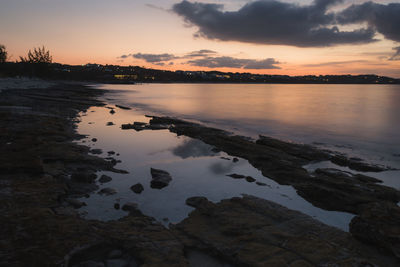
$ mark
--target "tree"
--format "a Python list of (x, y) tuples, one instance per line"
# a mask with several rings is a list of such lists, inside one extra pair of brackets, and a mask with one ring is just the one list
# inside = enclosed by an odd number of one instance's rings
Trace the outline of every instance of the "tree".
[(0, 63), (2, 63), (6, 62), (7, 58), (7, 53), (6, 49), (4, 45), (0, 45)]
[(48, 64), (52, 63), (52, 57), (49, 50), (46, 50), (44, 46), (41, 47), (35, 48), (34, 47), (33, 51), (29, 50), (27, 57), (20, 57), (20, 61), (23, 63), (33, 63)]

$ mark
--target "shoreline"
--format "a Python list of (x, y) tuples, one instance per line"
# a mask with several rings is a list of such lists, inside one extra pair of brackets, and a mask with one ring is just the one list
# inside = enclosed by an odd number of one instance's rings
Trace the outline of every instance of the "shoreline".
[[(347, 262), (357, 262), (360, 257), (371, 263), (395, 266), (397, 260), (355, 240), (350, 235), (315, 222), (309, 216), (294, 213), (290, 218), (283, 216), (286, 212), (284, 208), (269, 201), (248, 197), (225, 200), (217, 204), (201, 199), (191, 203), (197, 210), (170, 231), (133, 208), (130, 215), (116, 221), (106, 222), (85, 220), (79, 217), (73, 207), (83, 205), (72, 198), (96, 190), (95, 171), (100, 170), (122, 171), (114, 168), (115, 163), (88, 154), (90, 148), (72, 143), (79, 137), (75, 131), (77, 114), (93, 106), (106, 106), (95, 99), (104, 91), (90, 87), (68, 84), (46, 89), (36, 89), (29, 91), (10, 90), (1, 92), (1, 105), (10, 108), (0, 109), (2, 135), (2, 168), (0, 197), (4, 199), (1, 210), (5, 215), (2, 220), (4, 241), (1, 246), (5, 256), (0, 258), (0, 263), (13, 263), (21, 266), (29, 262), (31, 266), (38, 266), (44, 260), (51, 265), (73, 266), (88, 260), (106, 262), (116, 260), (150, 266), (187, 266), (190, 262), (188, 250), (205, 251), (207, 255), (238, 265), (257, 265), (263, 260), (270, 263), (299, 261), (305, 264), (321, 264), (324, 257), (329, 258), (330, 264), (343, 262), (342, 246), (348, 248), (351, 252)], [(344, 210), (359, 214), (353, 222), (353, 235), (359, 239), (379, 246), (398, 256), (398, 239), (392, 239), (393, 233), (385, 232), (383, 236), (374, 236), (377, 240), (362, 240), (365, 236), (389, 228), (394, 231), (398, 217), (394, 216), (391, 221), (385, 221), (389, 211), (398, 214), (399, 207), (391, 205), (400, 198), (398, 191), (378, 185), (373, 178), (363, 176), (347, 177), (342, 173), (321, 170), (313, 177), (303, 170), (301, 166), (314, 160), (329, 159), (358, 168), (373, 170), (384, 170), (380, 167), (361, 164), (342, 157), (333, 157), (309, 147), (288, 143), (265, 137), (254, 143), (234, 136), (230, 137), (223, 131), (171, 118), (154, 117), (146, 127), (152, 130), (168, 129), (172, 132), (201, 140), (233, 155), (245, 158), (266, 175), (283, 184), (292, 184), (308, 201), (327, 209)], [(271, 248), (271, 229), (262, 230), (264, 239), (260, 240), (253, 236), (246, 241), (242, 238), (265, 228), (272, 228), (272, 232), (279, 229), (278, 224), (298, 217), (306, 216), (310, 221), (302, 226), (304, 231), (308, 227), (321, 233), (325, 231), (332, 233), (326, 236), (317, 235), (317, 241), (304, 237), (291, 244), (299, 244), (299, 247), (286, 247), (281, 244), (288, 236), (278, 238), (272, 246), (280, 249), (272, 253), (267, 250)], [(313, 257), (300, 247), (329, 243), (335, 237), (338, 244), (330, 253), (320, 250), (320, 257)], [(259, 213), (268, 209), (268, 213), (284, 218), (271, 221), (264, 225), (254, 224)], [(221, 225), (217, 235), (212, 234), (209, 223)], [(223, 216), (226, 204), (236, 212)], [(115, 250), (120, 250), (119, 256), (115, 258), (106, 255)], [(294, 251), (296, 256), (291, 255), (281, 256), (281, 251)], [(238, 222), (237, 218), (245, 215), (250, 219)], [(371, 216), (371, 210), (378, 210), (379, 217)], [(346, 188), (352, 189), (344, 195), (340, 191)], [(290, 229), (280, 229), (280, 234), (284, 235)], [(209, 214), (216, 214), (215, 220), (210, 220)], [(368, 229), (360, 229), (360, 225), (369, 225)], [(234, 254), (241, 247), (248, 249)], [(230, 246), (228, 240), (234, 240), (235, 245)], [(363, 195), (362, 199), (357, 198), (356, 194)]]

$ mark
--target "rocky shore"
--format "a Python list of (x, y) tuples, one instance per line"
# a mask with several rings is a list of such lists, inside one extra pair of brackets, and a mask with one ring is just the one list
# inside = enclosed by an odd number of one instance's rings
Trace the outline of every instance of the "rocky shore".
[(197, 208), (184, 221), (168, 229), (136, 209), (134, 203), (128, 209), (129, 215), (117, 221), (104, 222), (80, 218), (77, 208), (86, 203), (75, 200), (97, 189), (97, 171), (104, 170), (121, 173), (125, 171), (114, 168), (115, 160), (102, 158), (89, 154), (90, 148), (72, 142), (83, 137), (76, 134), (75, 128), (79, 113), (93, 106), (106, 105), (96, 99), (105, 92), (89, 87), (71, 84), (58, 84), (46, 89), (14, 90), (1, 90), (0, 95), (0, 213), (0, 266), (200, 266), (207, 261), (207, 266), (314, 266), (318, 265), (361, 266), (398, 266), (400, 256), (400, 211), (396, 204), (400, 199), (400, 193), (396, 190), (379, 184), (379, 180), (361, 175), (354, 175), (330, 169), (320, 169), (311, 174), (301, 167), (313, 161), (329, 160), (356, 170), (381, 171), (389, 167), (371, 165), (308, 146), (288, 143), (266, 137), (262, 137), (256, 142), (215, 129), (171, 118), (153, 117), (148, 125), (133, 124), (131, 129), (148, 130), (168, 129), (175, 133), (199, 139), (232, 156), (244, 158), (270, 178), (281, 184), (292, 185), (299, 194), (316, 206), (329, 210), (348, 211), (357, 215), (350, 224), (350, 234), (325, 225), (299, 212), (293, 211), (269, 201), (249, 196), (224, 200), (219, 203), (213, 203), (204, 198), (195, 197), (187, 200), (187, 204)]

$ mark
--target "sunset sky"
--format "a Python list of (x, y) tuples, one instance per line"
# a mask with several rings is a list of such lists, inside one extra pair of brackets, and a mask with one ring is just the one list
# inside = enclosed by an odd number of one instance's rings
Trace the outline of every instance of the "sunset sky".
[(400, 0), (376, 0), (372, 2), (361, 0), (255, 0), (204, 0), (200, 1), (160, 0), (0, 0), (0, 43), (5, 45), (12, 60), (16, 60), (31, 48), (44, 45), (52, 52), (54, 62), (70, 64), (98, 63), (103, 64), (135, 65), (161, 69), (178, 70), (213, 70), (275, 74), (299, 75), (314, 74), (377, 74), (400, 78)]

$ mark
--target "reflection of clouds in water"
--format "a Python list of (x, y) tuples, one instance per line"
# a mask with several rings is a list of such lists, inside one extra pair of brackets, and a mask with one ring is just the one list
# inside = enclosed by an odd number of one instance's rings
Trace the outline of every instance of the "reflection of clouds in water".
[(230, 162), (217, 162), (210, 165), (210, 170), (215, 174), (219, 174), (217, 175), (223, 174), (227, 174), (225, 173), (231, 172), (234, 166), (234, 163)]
[(213, 156), (217, 153), (211, 151), (213, 147), (199, 140), (191, 139), (190, 140), (186, 140), (180, 145), (172, 149), (173, 154), (180, 157), (184, 159), (191, 157)]

